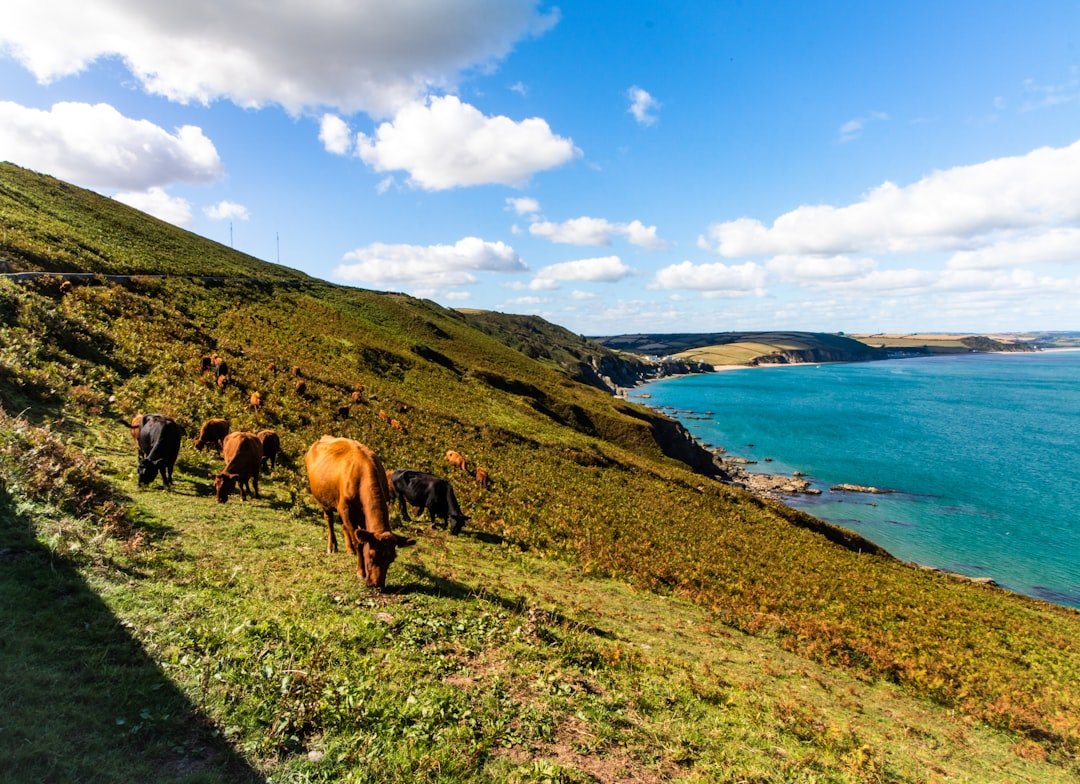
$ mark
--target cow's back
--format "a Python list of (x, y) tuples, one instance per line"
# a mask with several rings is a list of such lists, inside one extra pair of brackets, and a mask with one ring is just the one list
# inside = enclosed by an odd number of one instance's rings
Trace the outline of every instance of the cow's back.
[(225, 463), (224, 473), (237, 475), (247, 478), (257, 475), (261, 461), (262, 453), (261, 443), (257, 436), (249, 432), (241, 431), (229, 433), (224, 439), (222, 452)]
[[(385, 471), (374, 452), (362, 444), (352, 439), (324, 436), (309, 448), (304, 457), (311, 493), (324, 508), (335, 508), (344, 503), (363, 502), (365, 507), (375, 503), (385, 509), (389, 494), (389, 488)], [(381, 497), (361, 498), (364, 487), (370, 488), (367, 492)]]
[(180, 429), (175, 421), (159, 414), (143, 415), (139, 429), (138, 439), (140, 451), (148, 459), (154, 462), (163, 461), (171, 465), (179, 453), (181, 437)]

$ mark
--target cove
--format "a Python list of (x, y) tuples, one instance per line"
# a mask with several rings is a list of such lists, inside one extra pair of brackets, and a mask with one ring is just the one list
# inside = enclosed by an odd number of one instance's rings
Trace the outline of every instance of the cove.
[[(856, 363), (751, 368), (660, 380), (634, 390), (629, 396), (679, 419), (700, 440), (757, 462), (747, 468), (774, 473), (802, 471), (823, 495), (790, 497), (786, 503), (856, 531), (900, 558), (976, 577), (990, 577), (1006, 588), (1057, 603), (1080, 607), (1080, 518), (1076, 498), (1080, 485), (1080, 350), (1010, 354), (975, 354)], [(843, 482), (897, 490), (888, 496), (830, 492), (829, 487)]]

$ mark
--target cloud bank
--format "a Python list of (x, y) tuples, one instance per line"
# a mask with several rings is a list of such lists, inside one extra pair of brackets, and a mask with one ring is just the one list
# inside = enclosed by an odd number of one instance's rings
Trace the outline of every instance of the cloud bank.
[(377, 0), (278, 0), (259, 4), (190, 0), (182, 4), (117, 0), (40, 0), (8, 4), (0, 30), (0, 46), (45, 84), (81, 72), (98, 59), (118, 57), (145, 91), (182, 103), (209, 104), (222, 98), (247, 108), (278, 104), (293, 114), (317, 107), (333, 107), (347, 114), (359, 111), (385, 117), (433, 89), (447, 89), (468, 69), (487, 66), (506, 56), (521, 37), (541, 34), (558, 22), (559, 11), (540, 11), (538, 0), (432, 0), (388, 3)]
[(365, 283), (380, 288), (399, 286), (407, 288), (420, 287), (426, 291), (449, 286), (469, 285), (477, 282), (476, 272), (483, 271), (506, 273), (514, 273), (526, 270), (526, 264), (511, 247), (501, 242), (489, 242), (476, 237), (466, 237), (451, 245), (421, 246), (417, 245), (376, 243), (344, 254), (345, 263), (335, 269), (333, 275), (342, 280)]
[(222, 176), (223, 168), (214, 145), (197, 126), (185, 125), (171, 133), (148, 121), (128, 118), (109, 105), (68, 102), (56, 103), (48, 110), (32, 109), (4, 100), (0, 105), (0, 157), (25, 167), (45, 172), (84, 187), (141, 191), (173, 182), (208, 183)]

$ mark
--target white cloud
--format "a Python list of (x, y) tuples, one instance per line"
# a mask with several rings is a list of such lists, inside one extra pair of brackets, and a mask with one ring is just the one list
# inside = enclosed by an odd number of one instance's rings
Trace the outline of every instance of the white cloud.
[(190, 223), (192, 216), (190, 202), (180, 197), (172, 197), (159, 187), (152, 187), (145, 191), (139, 192), (123, 192), (115, 194), (113, 198), (118, 201), (162, 220), (178, 226), (184, 226)]
[(346, 121), (334, 114), (326, 113), (321, 117), (319, 139), (327, 151), (339, 155), (346, 155), (352, 150), (353, 138)]
[(575, 290), (569, 293), (572, 300), (588, 300), (595, 299), (599, 296), (596, 293), (582, 290)]
[(1008, 157), (936, 172), (904, 188), (889, 181), (869, 192), (861, 201), (840, 208), (828, 205), (802, 206), (777, 218), (771, 227), (748, 217), (712, 225), (709, 230), (713, 251), (727, 258), (769, 255), (843, 254), (967, 249), (992, 243), (1003, 230), (1050, 228), (1080, 219), (1080, 141), (1064, 148), (1040, 148), (1022, 156)]
[(381, 287), (396, 285), (430, 287), (460, 286), (475, 283), (477, 279), (473, 272), (484, 271), (511, 273), (525, 271), (526, 265), (511, 247), (501, 242), (488, 242), (476, 237), (466, 237), (451, 245), (426, 246), (376, 243), (350, 252), (343, 257), (346, 262), (335, 269), (333, 275), (344, 280), (365, 283)]
[(408, 104), (393, 119), (378, 126), (374, 138), (360, 133), (357, 138), (357, 154), (377, 171), (408, 170), (410, 184), (428, 190), (441, 190), (461, 186), (497, 183), (520, 187), (536, 172), (562, 165), (580, 154), (572, 141), (554, 134), (543, 119), (536, 117), (516, 122), (504, 116), (489, 117), (454, 96), (445, 96)]
[(543, 34), (558, 21), (558, 10), (541, 11), (536, 0), (426, 0), (422, 2), (291, 0), (260, 4), (191, 0), (182, 4), (125, 0), (37, 0), (6, 5), (0, 33), (0, 46), (45, 84), (82, 71), (98, 58), (117, 57), (147, 91), (175, 101), (207, 104), (224, 98), (246, 108), (278, 103), (295, 115), (305, 108), (334, 107), (347, 114), (359, 111), (385, 116), (433, 88), (447, 89), (465, 69), (488, 66), (506, 56), (520, 37)]
[(1021, 111), (1029, 111), (1035, 109), (1071, 103), (1080, 100), (1080, 67), (1074, 66), (1070, 69), (1070, 77), (1062, 83), (1053, 85), (1042, 85), (1032, 79), (1025, 80), (1024, 85), (1025, 92), (1032, 97), (1022, 105)]
[(376, 191), (378, 195), (384, 195), (389, 189), (395, 185), (396, 181), (393, 176), (388, 176), (381, 179), (376, 186)]
[(510, 86), (510, 90), (524, 97), (527, 95), (528, 89), (526, 85), (523, 82), (519, 81)]
[(50, 110), (27, 108), (11, 102), (0, 101), (0, 158), (35, 170), (42, 171), (84, 187), (141, 191), (174, 182), (204, 183), (214, 181), (222, 175), (222, 166), (214, 145), (198, 127), (188, 125), (180, 128), (173, 134), (148, 121), (127, 118), (110, 105), (65, 102), (54, 104)]
[(952, 255), (946, 266), (951, 269), (991, 269), (1048, 263), (1080, 263), (1080, 228), (1068, 227), (1007, 237), (979, 249), (960, 251)]
[(544, 301), (541, 297), (535, 296), (523, 296), (521, 297), (513, 298), (506, 301), (504, 304), (509, 305), (534, 305), (542, 303)]
[(769, 260), (765, 265), (768, 271), (776, 274), (783, 280), (800, 284), (812, 285), (824, 282), (851, 279), (867, 273), (876, 267), (876, 262), (871, 259), (854, 259), (844, 256), (805, 256), (783, 255)]
[(512, 210), (518, 215), (524, 216), (537, 214), (540, 210), (539, 202), (535, 198), (525, 197), (516, 198), (510, 197), (506, 199), (507, 208)]
[(659, 269), (649, 287), (663, 289), (683, 289), (699, 291), (710, 297), (724, 296), (763, 295), (766, 272), (764, 268), (750, 261), (740, 265), (727, 265), (720, 263), (712, 263), (696, 265), (689, 261)]
[(225, 200), (213, 205), (205, 207), (203, 211), (206, 216), (213, 220), (220, 220), (233, 219), (247, 221), (250, 217), (248, 209), (243, 205)]
[(661, 105), (649, 92), (637, 86), (632, 86), (627, 92), (627, 97), (631, 103), (628, 110), (639, 124), (649, 126), (654, 124), (658, 120), (656, 113)]
[(617, 256), (584, 259), (559, 263), (540, 268), (530, 285), (533, 290), (543, 290), (556, 288), (563, 281), (617, 282), (633, 274), (634, 270), (628, 266)]
[(451, 290), (442, 294), (442, 298), (448, 301), (465, 301), (471, 298), (471, 292), (463, 290)]
[(863, 116), (852, 119), (842, 124), (839, 130), (839, 142), (845, 143), (853, 140), (861, 136), (864, 129), (868, 122), (882, 121), (890, 119), (887, 113), (875, 111)]
[(631, 244), (652, 249), (663, 249), (667, 244), (657, 237), (657, 226), (646, 227), (638, 219), (628, 223), (614, 223), (602, 218), (583, 216), (558, 223), (547, 221), (533, 222), (528, 229), (532, 235), (546, 238), (555, 243), (598, 246), (611, 244), (613, 236), (624, 236)]

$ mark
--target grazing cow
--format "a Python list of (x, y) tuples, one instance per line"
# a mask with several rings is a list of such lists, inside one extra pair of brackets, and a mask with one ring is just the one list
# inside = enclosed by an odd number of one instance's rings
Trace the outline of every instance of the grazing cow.
[(339, 513), (348, 551), (357, 555), (357, 573), (370, 587), (380, 591), (384, 588), (388, 569), (395, 558), (397, 547), (414, 545), (416, 541), (391, 532), (389, 522), (388, 501), (390, 493), (386, 473), (377, 456), (367, 447), (353, 439), (337, 438), (328, 435), (311, 445), (305, 456), (310, 490), (323, 511), (328, 533), (328, 554), (337, 551), (333, 522), (334, 510)]
[(400, 421), (395, 418), (389, 420), (389, 424), (392, 429), (400, 431), (404, 433), (406, 432), (404, 427)]
[(274, 373), (277, 371), (277, 367), (275, 362), (271, 361), (270, 363), (269, 361), (267, 368), (270, 373)]
[(460, 468), (463, 472), (468, 473), (467, 463), (463, 455), (456, 451), (451, 449), (446, 452), (445, 459), (451, 465)]
[(306, 382), (302, 380), (298, 380), (295, 384), (295, 387), (294, 387), (296, 394), (302, 396), (306, 394), (307, 389)]
[(337, 416), (342, 419), (348, 419), (350, 412), (350, 405), (340, 405), (337, 410)]
[(229, 375), (218, 375), (216, 379), (217, 386), (222, 390), (224, 390), (229, 382)]
[(351, 398), (354, 403), (358, 403), (362, 402), (363, 396), (361, 390), (356, 390), (351, 393)]
[[(138, 429), (139, 462), (138, 467), (138, 480), (140, 487), (153, 482), (159, 472), (166, 487), (171, 487), (173, 468), (180, 449), (182, 433), (178, 424), (170, 418), (157, 414), (148, 414), (141, 417)], [(133, 421), (132, 427), (133, 433), (136, 428)]]
[(213, 365), (211, 357), (203, 356), (200, 363), (200, 373), (207, 373), (212, 369)]
[(379, 419), (385, 422), (389, 421), (389, 417), (385, 410), (380, 409), (377, 414)]
[(484, 489), (490, 489), (490, 477), (488, 471), (484, 468), (480, 466), (477, 466), (475, 474), (475, 478), (478, 484)]
[[(432, 528), (446, 527), (449, 523), (452, 536), (458, 533), (469, 518), (462, 513), (449, 480), (429, 474), (412, 470), (397, 470), (391, 474), (391, 483), (399, 503), (399, 510), (403, 520), (409, 521), (406, 501), (422, 512), (425, 508), (429, 512)], [(441, 526), (437, 520), (441, 520)]]
[(251, 407), (257, 411), (262, 405), (262, 399), (261, 394), (257, 391), (251, 393), (249, 400)]
[(254, 433), (238, 431), (229, 434), (223, 441), (224, 470), (213, 476), (215, 491), (218, 502), (225, 503), (233, 489), (239, 485), (241, 501), (246, 501), (249, 480), (253, 489), (255, 498), (259, 497), (258, 483), (260, 466), (262, 458), (262, 449), (260, 440)]
[(198, 435), (194, 443), (195, 448), (201, 450), (211, 446), (220, 451), (222, 447), (222, 443), (230, 431), (230, 424), (229, 420), (220, 418), (212, 418), (203, 422)]
[(274, 468), (276, 464), (276, 460), (281, 454), (281, 448), (279, 436), (272, 430), (261, 430), (256, 434), (262, 446), (262, 466), (268, 472)]
[(228, 376), (229, 371), (227, 363), (221, 359), (219, 359), (216, 354), (212, 357), (213, 369), (216, 380), (222, 377)]
[(300, 377), (302, 374), (301, 368), (298, 366), (292, 366), (291, 371), (292, 374), (297, 377)]

